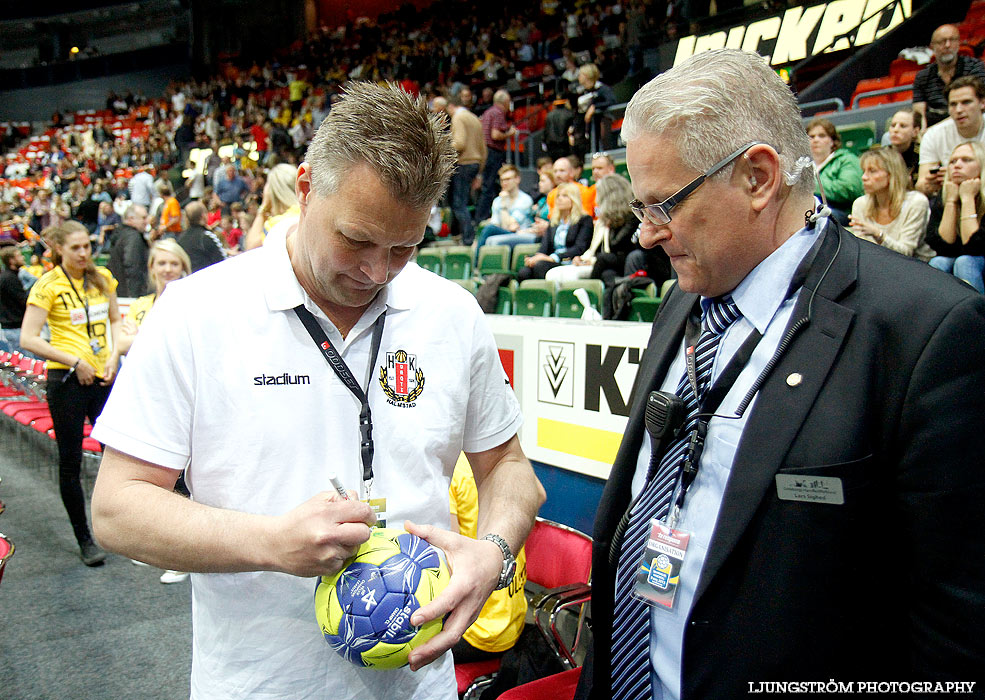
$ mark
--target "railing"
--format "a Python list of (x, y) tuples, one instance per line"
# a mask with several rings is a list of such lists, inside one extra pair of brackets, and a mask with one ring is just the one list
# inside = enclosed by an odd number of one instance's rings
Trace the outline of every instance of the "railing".
[(903, 85), (880, 89), (857, 93), (852, 100), (851, 109), (858, 108), (860, 100), (871, 97), (909, 91), (912, 92), (913, 88), (912, 84), (908, 85)]
[(802, 116), (811, 116), (817, 112), (804, 113), (810, 110), (825, 111), (832, 111), (824, 108), (835, 107), (835, 111), (841, 112), (846, 110), (843, 100), (836, 98), (830, 98), (808, 102), (799, 105), (801, 110)]

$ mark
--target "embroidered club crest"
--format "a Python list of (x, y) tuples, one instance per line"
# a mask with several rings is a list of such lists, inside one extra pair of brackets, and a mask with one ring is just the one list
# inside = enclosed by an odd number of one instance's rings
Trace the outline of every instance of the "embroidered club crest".
[(425, 383), (424, 373), (418, 365), (416, 355), (409, 355), (404, 349), (399, 349), (395, 352), (387, 353), (385, 364), (381, 365), (379, 379), (380, 385), (387, 397), (387, 402), (391, 405), (403, 407), (413, 407), (423, 391)]

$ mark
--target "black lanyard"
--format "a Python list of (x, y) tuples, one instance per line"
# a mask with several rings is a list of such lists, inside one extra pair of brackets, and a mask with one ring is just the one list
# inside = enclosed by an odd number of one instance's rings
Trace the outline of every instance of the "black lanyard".
[(345, 362), (326, 335), (311, 312), (302, 305), (298, 305), (293, 309), (316, 345), (340, 379), (361, 404), (359, 417), (360, 449), (366, 498), (368, 498), (374, 475), (373, 471), (374, 445), (372, 434), (372, 418), (368, 395), (373, 369), (376, 363), (381, 342), (385, 321), (385, 309), (377, 318), (374, 325), (365, 392), (360, 386)]
[[(88, 296), (80, 293), (75, 287), (71, 277), (62, 265), (59, 265), (69, 284), (73, 292), (83, 306), (86, 319), (87, 337), (91, 339), (94, 338), (94, 335), (90, 320)], [(83, 292), (85, 292), (85, 273), (83, 273)]]
[[(709, 422), (749, 361), (763, 336), (758, 329), (754, 328), (747, 337), (714, 383), (699, 402), (698, 420), (692, 429), (668, 517), (675, 523), (683, 506), (687, 491), (697, 476)], [(696, 373), (695, 349), (701, 334), (700, 323), (700, 297), (688, 317), (685, 332), (685, 357), (688, 379), (698, 401)], [(823, 240), (823, 232), (798, 265), (781, 305), (796, 293), (803, 286)], [(778, 359), (776, 355), (768, 362), (763, 374), (770, 372)], [(760, 376), (753, 384), (754, 391), (761, 385), (764, 377)], [(788, 345), (782, 341), (778, 347), (777, 354), (783, 352)], [(748, 406), (750, 396), (742, 402), (743, 409)], [(742, 417), (740, 412), (734, 418)]]

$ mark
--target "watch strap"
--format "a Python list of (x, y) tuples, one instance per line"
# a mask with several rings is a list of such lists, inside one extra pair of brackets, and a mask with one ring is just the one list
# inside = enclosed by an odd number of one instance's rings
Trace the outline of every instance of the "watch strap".
[(503, 553), (503, 565), (496, 590), (501, 590), (510, 584), (515, 570), (515, 558), (507, 542), (501, 536), (490, 533), (479, 539), (489, 541), (497, 545)]

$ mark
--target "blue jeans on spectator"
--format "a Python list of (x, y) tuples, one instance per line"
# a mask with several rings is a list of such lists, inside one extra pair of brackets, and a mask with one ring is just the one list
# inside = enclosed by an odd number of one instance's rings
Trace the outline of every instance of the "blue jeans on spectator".
[[(484, 241), (485, 245), (508, 245), (512, 251), (513, 247), (518, 244), (535, 243), (541, 239), (535, 235), (530, 233), (513, 233), (505, 232), (501, 234), (490, 231), (490, 235)], [(504, 230), (497, 227), (486, 227), (489, 228), (494, 228), (500, 231)]]
[(5, 352), (19, 352), (20, 350), (19, 342), (20, 332), (20, 328), (11, 328), (9, 329), (0, 329), (0, 351)]
[(476, 221), (482, 221), (491, 217), (491, 208), (493, 201), (500, 191), (499, 170), (505, 162), (506, 158), (505, 150), (497, 150), (489, 148), (487, 152), (487, 157), (483, 172), (482, 186), (476, 209)]
[(478, 264), (478, 256), (479, 250), (483, 245), (490, 244), (489, 239), (495, 237), (498, 241), (495, 245), (509, 245), (512, 253), (512, 246), (521, 242), (529, 242), (525, 240), (511, 240), (515, 236), (522, 238), (533, 238), (532, 234), (514, 234), (508, 230), (492, 224), (488, 224), (481, 229), (478, 235), (477, 239), (475, 255), (475, 264)]
[(453, 214), (458, 225), (463, 244), (470, 246), (474, 238), (474, 225), (468, 209), (469, 196), (472, 183), (479, 171), (479, 163), (474, 164), (458, 165), (451, 179), (450, 188), (450, 203)]
[(983, 271), (985, 271), (985, 257), (964, 255), (956, 258), (937, 256), (932, 258), (928, 263), (934, 268), (951, 274), (968, 283), (981, 293), (985, 293), (985, 283), (983, 283)]

